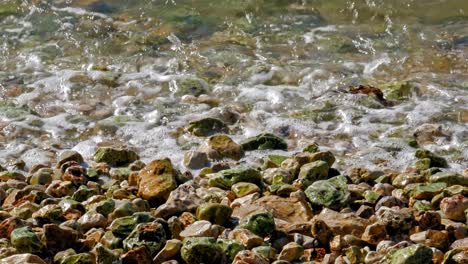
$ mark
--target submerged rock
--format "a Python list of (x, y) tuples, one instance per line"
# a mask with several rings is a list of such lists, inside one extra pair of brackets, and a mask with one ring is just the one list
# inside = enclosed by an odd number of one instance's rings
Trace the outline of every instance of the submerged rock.
[(220, 120), (215, 118), (213, 118), (207, 117), (209, 118), (205, 118), (189, 122), (187, 129), (187, 131), (188, 131), (195, 135), (195, 136), (204, 137), (220, 133), (228, 133), (228, 128), (226, 124)]
[(122, 166), (127, 165), (139, 159), (139, 157), (137, 153), (131, 150), (127, 149), (121, 149), (105, 147), (100, 147), (102, 148), (98, 148), (94, 154), (93, 158), (95, 162), (104, 162), (111, 166)]
[(241, 142), (241, 146), (242, 146), (244, 150), (248, 151), (260, 149), (260, 150), (271, 149), (275, 149), (286, 150), (288, 147), (286, 142), (281, 138), (273, 134), (265, 133), (264, 134), (260, 134), (254, 137), (249, 138)]

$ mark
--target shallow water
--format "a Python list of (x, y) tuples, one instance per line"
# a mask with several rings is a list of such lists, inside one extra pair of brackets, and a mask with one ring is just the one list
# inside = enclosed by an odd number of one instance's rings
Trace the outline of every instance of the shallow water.
[[(231, 136), (237, 141), (264, 131), (273, 132), (287, 138), (291, 154), (314, 141), (324, 149), (332, 149), (338, 157), (337, 167), (366, 166), (378, 169), (403, 169), (412, 162), (415, 149), (408, 144), (417, 128), (424, 124), (435, 124), (437, 132), (419, 145), (446, 157), (454, 170), (467, 168), (468, 158), (468, 2), (461, 0), (408, 0), (378, 1), (310, 0), (296, 1), (274, 0), (197, 0), (187, 1), (171, 0), (135, 1), (113, 0), (31, 0), (27, 1), (1, 0), (0, 9), (0, 164), (9, 164), (20, 158), (28, 165), (51, 162), (60, 150), (74, 148), (89, 158), (97, 145), (122, 144), (137, 149), (145, 161), (166, 156), (180, 165), (183, 151), (197, 146), (202, 140), (182, 131), (188, 121), (207, 116), (218, 116), (231, 125)], [(381, 88), (390, 103), (386, 105), (371, 96), (347, 93), (348, 87), (361, 83)], [(260, 154), (253, 152), (245, 158), (250, 161)]]

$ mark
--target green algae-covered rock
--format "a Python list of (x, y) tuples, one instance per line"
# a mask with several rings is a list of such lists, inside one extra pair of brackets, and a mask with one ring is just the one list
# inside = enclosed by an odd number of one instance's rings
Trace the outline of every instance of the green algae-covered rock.
[(276, 259), (276, 250), (271, 246), (259, 246), (252, 249), (252, 252), (264, 258), (265, 259), (273, 260)]
[(273, 155), (269, 155), (265, 158), (264, 159), (264, 163), (262, 168), (266, 168), (264, 169), (271, 168), (275, 168), (280, 167), (281, 163), (288, 158), (289, 158), (288, 156), (278, 155), (271, 154)]
[(435, 174), (430, 176), (429, 177), (429, 182), (434, 183), (443, 182), (450, 186), (453, 185), (457, 185), (468, 186), (468, 177), (464, 177), (463, 175), (457, 173), (447, 172), (439, 172)]
[(320, 150), (319, 146), (315, 143), (311, 143), (313, 144), (310, 144), (305, 147), (304, 146), (303, 152), (315, 153), (320, 151)]
[(49, 168), (41, 168), (34, 173), (29, 180), (29, 183), (32, 185), (46, 185), (51, 183), (53, 179), (54, 172), (53, 169)]
[(150, 223), (144, 223), (138, 224), (135, 228), (123, 242), (123, 246), (126, 251), (145, 245), (150, 251), (153, 256), (163, 247), (166, 242), (166, 233), (162, 224), (157, 222), (152, 222)]
[(259, 236), (264, 237), (271, 234), (275, 231), (276, 225), (275, 227), (275, 222), (272, 214), (268, 213), (264, 212), (266, 213), (253, 213), (241, 220), (240, 224), (237, 228), (244, 228), (249, 230), (253, 233)]
[(228, 133), (229, 130), (226, 124), (222, 121), (216, 118), (215, 118), (207, 117), (209, 118), (205, 118), (189, 122), (187, 129), (187, 131), (191, 132), (194, 135), (200, 137), (204, 137), (220, 133)]
[(106, 147), (100, 147), (95, 151), (93, 158), (95, 162), (104, 162), (111, 166), (124, 166), (135, 161), (139, 159), (139, 157), (137, 153), (131, 150), (127, 149), (121, 149)]
[(93, 251), (95, 252), (96, 258), (96, 263), (99, 264), (120, 264), (121, 262), (118, 255), (116, 254), (111, 250), (102, 245), (103, 244), (98, 243), (94, 248)]
[(271, 149), (275, 149), (286, 150), (288, 147), (286, 142), (281, 138), (273, 134), (268, 133), (264, 133), (258, 135), (254, 137), (248, 138), (241, 142), (241, 144), (244, 150), (248, 151), (260, 149), (260, 150)]
[(112, 199), (106, 199), (108, 200), (101, 201), (93, 205), (91, 210), (93, 210), (105, 216), (106, 216), (113, 212), (115, 207), (115, 201)]
[(165, 159), (155, 160), (151, 162), (139, 172), (139, 179), (138, 196), (143, 199), (147, 200), (152, 206), (156, 206), (166, 201), (169, 196), (170, 192), (177, 188), (177, 183), (176, 179), (179, 172), (174, 168), (170, 159), (166, 158)]
[(15, 229), (11, 232), (11, 244), (16, 248), (18, 252), (25, 253), (41, 253), (43, 246), (39, 238), (32, 230), (30, 226), (27, 226)]
[(317, 180), (324, 180), (328, 177), (328, 173), (329, 167), (327, 162), (319, 160), (320, 161), (316, 161), (303, 165), (300, 170), (298, 178), (301, 179), (304, 186), (307, 187)]
[(76, 192), (74, 192), (71, 198), (76, 201), (81, 202), (85, 201), (86, 200), (92, 196), (97, 194), (97, 190), (93, 189), (89, 189), (86, 185), (80, 185), (80, 186)]
[(153, 218), (147, 213), (136, 213), (131, 216), (129, 216), (118, 218), (113, 221), (109, 227), (112, 232), (115, 236), (123, 238), (128, 236), (139, 223), (143, 223), (151, 221)]
[(432, 263), (432, 254), (433, 256), (432, 250), (428, 247), (420, 244), (416, 244), (399, 250), (394, 253), (391, 257), (391, 264), (423, 264)]
[(431, 168), (431, 159), (427, 158), (423, 158), (416, 161), (414, 165), (418, 170), (423, 171), (421, 170), (426, 170), (430, 168)]
[(218, 187), (224, 189), (230, 189), (233, 184), (240, 182), (250, 182), (256, 184), (260, 184), (262, 180), (261, 175), (259, 171), (253, 168), (247, 167), (237, 167), (239, 168), (230, 169), (221, 171), (211, 176), (208, 182), (210, 186), (214, 187)]
[(188, 264), (221, 264), (225, 262), (225, 258), (222, 247), (217, 244), (215, 239), (210, 237), (192, 237), (184, 239), (182, 248), (181, 249), (181, 255), (183, 260)]
[(115, 234), (111, 231), (106, 231), (102, 237), (100, 241), (104, 246), (110, 249), (114, 249), (121, 248), (123, 239), (114, 235)]
[(448, 167), (448, 165), (447, 161), (443, 158), (433, 153), (428, 150), (422, 149), (418, 149), (415, 153), (416, 158), (420, 159), (429, 159), (430, 161), (430, 166), (428, 167)]
[(205, 145), (203, 148), (204, 152), (206, 152), (210, 158), (215, 160), (219, 160), (227, 158), (235, 160), (240, 160), (244, 155), (244, 151), (242, 146), (233, 141), (229, 136), (222, 134), (218, 135), (215, 135), (206, 140)]
[(410, 197), (414, 198), (415, 199), (430, 199), (434, 197), (436, 195), (442, 192), (447, 186), (447, 184), (443, 182), (439, 182), (437, 183), (428, 184), (414, 185), (410, 185), (404, 189), (405, 193), (406, 194)]
[(246, 182), (240, 182), (233, 185), (232, 184), (231, 190), (236, 196), (237, 197), (243, 197), (250, 194), (258, 192), (259, 193), (261, 192), (260, 188), (255, 184)]
[(203, 80), (198, 78), (183, 78), (175, 80), (174, 84), (175, 88), (174, 94), (178, 96), (189, 95), (197, 96), (197, 97), (203, 94), (208, 94), (210, 89), (208, 84)]
[(200, 220), (205, 220), (209, 221), (214, 224), (220, 225), (224, 225), (230, 217), (233, 211), (229, 206), (221, 204), (215, 203), (206, 203), (198, 207), (196, 213), (196, 217)]
[(345, 206), (348, 202), (350, 197), (350, 192), (348, 191), (346, 178), (342, 176), (338, 176), (325, 180), (316, 181), (305, 190), (305, 193), (311, 204), (317, 206), (321, 206), (334, 209), (338, 209)]
[(218, 240), (217, 238), (217, 244), (221, 247), (223, 251), (225, 256), (227, 257), (228, 263), (232, 262), (237, 253), (245, 249), (244, 245), (236, 241), (227, 239), (223, 239), (219, 238)]
[(94, 256), (88, 253), (82, 253), (78, 254), (74, 254), (63, 258), (60, 264), (95, 264), (95, 260)]

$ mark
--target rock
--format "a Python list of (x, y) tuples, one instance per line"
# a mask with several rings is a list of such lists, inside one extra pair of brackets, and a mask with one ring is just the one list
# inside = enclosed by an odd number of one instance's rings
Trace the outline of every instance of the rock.
[(306, 188), (312, 184), (314, 182), (319, 180), (323, 180), (327, 179), (329, 167), (327, 162), (319, 160), (320, 161), (316, 161), (303, 165), (300, 169), (300, 170), (298, 178), (301, 179), (304, 186)]
[(236, 196), (237, 197), (243, 197), (250, 194), (255, 193), (260, 193), (261, 191), (259, 187), (255, 184), (246, 182), (240, 182), (232, 185), (231, 190)]
[(128, 251), (121, 256), (121, 263), (123, 264), (144, 263), (152, 263), (152, 258), (150, 252), (150, 251), (145, 245), (138, 247)]
[(269, 149), (274, 149), (287, 150), (288, 147), (286, 142), (281, 138), (273, 134), (265, 133), (264, 134), (260, 134), (254, 137), (248, 138), (245, 140), (241, 142), (241, 145), (245, 151), (257, 150), (258, 149), (262, 150)]
[(106, 232), (105, 232), (100, 241), (104, 246), (110, 249), (112, 249), (121, 248), (123, 239), (120, 237), (115, 236), (112, 231), (108, 231)]
[(67, 162), (73, 161), (77, 163), (78, 164), (80, 164), (84, 162), (84, 160), (82, 156), (79, 152), (72, 150), (64, 150), (58, 157), (58, 161), (55, 168), (60, 169), (63, 164)]
[(391, 264), (423, 264), (432, 263), (432, 255), (433, 255), (432, 251), (429, 247), (422, 245), (413, 245), (399, 250), (394, 253), (391, 257)]
[(20, 181), (25, 181), (26, 179), (26, 178), (22, 173), (15, 171), (4, 171), (0, 172), (0, 182), (6, 182), (11, 179), (12, 179)]
[(86, 231), (92, 228), (105, 228), (107, 225), (107, 218), (97, 212), (89, 211), (82, 216), (78, 219), (78, 223), (80, 226), (82, 230)]
[(271, 210), (274, 217), (285, 221), (292, 224), (303, 223), (308, 222), (313, 216), (311, 209), (305, 201), (300, 199), (296, 197), (292, 197), (284, 198), (274, 195), (269, 195), (260, 198), (253, 203), (257, 204)]
[(278, 257), (278, 260), (283, 260), (291, 262), (299, 259), (299, 257), (303, 254), (304, 250), (304, 248), (300, 245), (295, 242), (290, 242), (284, 246)]
[(219, 188), (224, 189), (230, 189), (233, 184), (240, 182), (250, 182), (256, 184), (260, 184), (262, 180), (261, 175), (259, 171), (253, 168), (247, 167), (236, 167), (238, 168), (223, 170), (215, 174), (210, 177), (208, 182), (210, 186)]
[(313, 183), (305, 190), (305, 194), (313, 206), (321, 206), (329, 208), (336, 209), (346, 206), (349, 200), (350, 196), (346, 183), (346, 179), (342, 176), (337, 176), (327, 180), (323, 180), (317, 181)]
[(199, 206), (197, 210), (196, 215), (199, 220), (205, 220), (209, 221), (214, 224), (220, 225), (224, 225), (229, 219), (231, 215), (233, 210), (228, 206), (226, 205), (214, 203), (207, 203), (200, 206)]
[(424, 200), (430, 199), (436, 195), (442, 192), (447, 186), (447, 184), (443, 182), (439, 182), (439, 183), (426, 184), (413, 186), (414, 187), (405, 188), (405, 192), (411, 197), (415, 199)]
[(11, 217), (7, 218), (0, 223), (0, 237), (3, 238), (10, 238), (10, 236), (13, 230), (15, 230), (15, 229), (27, 226), (27, 223), (21, 219), (17, 217)]
[(191, 150), (184, 153), (184, 160), (183, 162), (185, 167), (192, 169), (198, 169), (209, 166), (209, 164), (208, 155), (204, 152), (193, 150)]
[(32, 254), (26, 253), (24, 254), (18, 254), (14, 255), (1, 259), (0, 260), (0, 264), (48, 264), (44, 260), (37, 256)]
[(377, 245), (380, 241), (385, 240), (387, 236), (386, 228), (384, 225), (377, 223), (373, 223), (375, 224), (368, 225), (362, 235), (362, 240), (363, 240), (372, 245)]
[(334, 236), (338, 235), (342, 235), (351, 234), (360, 238), (364, 232), (366, 227), (370, 222), (366, 219), (361, 218), (352, 213), (340, 213), (327, 208), (324, 208), (321, 212), (312, 219), (313, 227), (317, 222), (322, 223), (321, 225), (325, 224), (325, 227), (317, 228), (313, 229), (312, 233), (314, 237), (320, 232), (324, 229), (328, 228)]
[(94, 248), (93, 250), (96, 257), (96, 263), (99, 264), (114, 264), (120, 263), (119, 256), (112, 251), (101, 244), (97, 244)]
[(191, 238), (184, 239), (182, 248), (181, 249), (181, 255), (183, 260), (188, 264), (202, 264), (200, 263), (209, 264), (219, 264), (224, 263), (225, 259), (222, 248), (217, 244), (215, 239), (206, 237), (193, 237)]
[(204, 94), (208, 94), (210, 89), (209, 86), (203, 79), (190, 77), (191, 78), (181, 78), (174, 81), (173, 84), (175, 89), (174, 94), (178, 96), (188, 95), (192, 95), (198, 97)]
[(367, 169), (365, 168), (355, 167), (350, 170), (348, 174), (354, 184), (358, 184), (364, 182), (368, 183), (372, 183), (374, 181), (379, 177), (383, 175), (381, 172), (374, 172)]
[(445, 183), (449, 186), (456, 185), (461, 185), (467, 187), (468, 187), (468, 177), (465, 177), (460, 174), (448, 172), (439, 172), (429, 176), (429, 182), (432, 183), (437, 183), (441, 182)]
[(195, 188), (198, 186), (190, 185), (189, 182), (181, 185), (171, 192), (166, 202), (162, 205), (157, 208), (155, 212), (155, 217), (161, 217), (166, 219), (174, 215), (179, 215), (184, 212), (193, 212), (202, 204), (202, 200), (197, 194)]
[(236, 228), (229, 233), (229, 238), (230, 240), (234, 240), (240, 243), (244, 246), (249, 249), (259, 246), (264, 242), (262, 237), (256, 235), (249, 230), (248, 229), (240, 228)]
[(271, 235), (275, 230), (275, 222), (272, 214), (268, 213), (253, 213), (248, 216), (244, 218), (240, 221), (239, 228), (244, 228), (249, 230), (255, 234), (259, 236), (264, 237), (268, 235)]
[(165, 261), (169, 260), (179, 254), (182, 246), (182, 242), (180, 240), (176, 239), (170, 239), (172, 240), (167, 240), (164, 247), (153, 259), (153, 263), (156, 264), (160, 264)]
[(54, 180), (47, 188), (45, 192), (47, 194), (54, 197), (58, 198), (66, 196), (72, 196), (76, 189), (75, 185), (72, 182), (68, 181), (60, 181)]
[(365, 205), (361, 205), (357, 211), (356, 210), (356, 215), (362, 218), (366, 218), (366, 219), (372, 216), (375, 212), (373, 208), (369, 206)]
[(213, 233), (213, 225), (208, 221), (204, 220), (200, 220), (193, 223), (187, 226), (179, 235), (181, 238), (196, 237), (214, 237), (218, 235)]
[(276, 259), (276, 251), (273, 247), (269, 246), (259, 246), (252, 249), (252, 252), (262, 257), (271, 261)]
[(216, 118), (207, 117), (209, 118), (204, 118), (197, 120), (189, 122), (187, 129), (187, 131), (191, 132), (194, 135), (200, 137), (204, 137), (220, 133), (228, 133), (229, 130), (226, 124), (222, 121)]
[(377, 211), (378, 210), (382, 207), (390, 207), (388, 208), (395, 207), (404, 207), (404, 202), (394, 196), (385, 196), (380, 199), (375, 206), (375, 210)]
[(22, 227), (16, 229), (11, 232), (11, 243), (19, 252), (24, 253), (42, 253), (43, 246), (38, 236), (34, 233), (30, 227), (26, 226)]
[(62, 214), (62, 210), (60, 206), (56, 204), (51, 204), (45, 206), (41, 208), (37, 211), (32, 214), (32, 218), (36, 219), (40, 224), (48, 223), (61, 222), (59, 221), (63, 220)]
[(430, 159), (430, 167), (439, 167), (444, 168), (448, 167), (448, 163), (447, 162), (444, 158), (440, 157), (429, 151), (424, 149), (417, 149), (415, 153), (415, 157), (419, 159), (423, 159), (427, 158)]
[(464, 248), (468, 248), (468, 237), (464, 237), (466, 238), (462, 238), (455, 241), (451, 244), (449, 248), (451, 249)]
[(440, 208), (445, 217), (452, 220), (457, 221), (464, 221), (466, 220), (466, 216), (465, 212), (468, 208), (468, 199), (463, 196), (464, 195), (458, 194), (451, 197), (443, 198), (440, 204)]
[(269, 262), (268, 260), (257, 254), (249, 250), (243, 250), (239, 252), (238, 252), (235, 257), (232, 263), (233, 264), (268, 264)]
[(138, 224), (142, 223), (146, 223), (151, 221), (154, 220), (149, 214), (145, 213), (136, 213), (131, 216), (127, 216), (115, 219), (110, 225), (109, 228), (115, 236), (122, 238), (124, 238), (130, 235), (130, 234), (135, 228)]
[(441, 223), (441, 218), (440, 214), (434, 211), (421, 211), (423, 212), (418, 212), (415, 216), (415, 220), (418, 224), (418, 225), (422, 230), (431, 229), (438, 229)]
[(379, 223), (385, 225), (388, 233), (401, 233), (402, 231), (406, 231), (411, 228), (413, 224), (414, 218), (413, 214), (411, 210), (407, 208), (399, 209), (400, 208), (395, 208), (381, 207), (375, 214)]
[(152, 222), (150, 223), (142, 223), (138, 224), (132, 232), (124, 239), (123, 244), (124, 250), (128, 251), (132, 250), (141, 246), (146, 246), (149, 250), (152, 256), (156, 254), (163, 246), (166, 242), (166, 233), (162, 224), (157, 222)]
[(422, 125), (416, 128), (414, 133), (413, 135), (417, 141), (418, 145), (422, 145), (434, 143), (435, 137), (447, 137), (447, 135), (443, 132), (442, 127), (441, 125), (431, 124), (422, 124)]
[(267, 169), (262, 172), (262, 177), (264, 181), (268, 184), (273, 185), (271, 184), (286, 183), (291, 183), (294, 179), (294, 174), (292, 174), (289, 170), (282, 168), (269, 168), (271, 169)]
[(78, 240), (81, 236), (79, 232), (70, 228), (66, 227), (62, 227), (55, 224), (47, 224), (43, 226), (44, 233), (43, 236), (43, 240), (49, 252), (50, 252), (54, 255), (59, 252), (75, 246)]
[(138, 196), (146, 200), (153, 206), (159, 205), (167, 200), (169, 196), (170, 192), (177, 188), (176, 177), (178, 172), (173, 166), (170, 160), (167, 158), (160, 160), (155, 160), (149, 163), (145, 168), (140, 171), (139, 175), (139, 179)]
[(234, 258), (238, 252), (243, 250), (245, 249), (244, 245), (236, 241), (235, 241), (228, 239), (222, 239), (218, 238), (217, 243), (222, 249), (224, 253), (224, 254), (227, 258), (227, 262), (231, 264), (234, 259)]
[(117, 166), (115, 167), (123, 166), (127, 165), (139, 159), (139, 157), (137, 153), (131, 150), (127, 149), (122, 149), (106, 147), (98, 148), (94, 154), (93, 158), (95, 162), (103, 162), (111, 166)]
[(366, 250), (356, 246), (351, 246), (345, 250), (345, 254), (351, 264), (355, 264), (364, 263), (365, 257), (367, 253)]
[(231, 138), (226, 135), (221, 134), (212, 136), (206, 140), (204, 144), (201, 148), (201, 151), (207, 153), (209, 158), (216, 160), (221, 160), (226, 158), (236, 160), (240, 160), (244, 155), (244, 151), (242, 146), (233, 141)]
[[(54, 172), (53, 169), (49, 168), (41, 168), (34, 173), (29, 180), (29, 183), (32, 185), (47, 185), (51, 183), (53, 179)], [(1, 202), (1, 198), (0, 200)]]
[(424, 231), (412, 234), (410, 237), (411, 240), (416, 243), (425, 245), (429, 247), (434, 247), (441, 250), (445, 250), (448, 248), (449, 244), (449, 237), (446, 231), (430, 230), (426, 230), (428, 231)]
[(465, 264), (467, 259), (468, 259), (468, 249), (466, 248), (459, 248), (448, 251), (444, 256), (442, 264)]

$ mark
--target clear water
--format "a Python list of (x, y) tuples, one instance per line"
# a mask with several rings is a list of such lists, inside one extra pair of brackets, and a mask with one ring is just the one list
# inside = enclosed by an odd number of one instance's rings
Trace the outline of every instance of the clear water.
[[(74, 148), (89, 158), (98, 145), (123, 144), (137, 149), (145, 161), (166, 156), (180, 164), (184, 150), (196, 147), (202, 140), (183, 132), (183, 128), (189, 120), (209, 116), (223, 117), (227, 121), (239, 120), (231, 123), (231, 135), (237, 141), (264, 131), (277, 133), (288, 139), (291, 154), (311, 142), (316, 142), (324, 149), (331, 149), (338, 157), (337, 167), (364, 166), (379, 169), (403, 169), (412, 162), (415, 149), (407, 144), (417, 128), (424, 124), (433, 124), (441, 130), (419, 145), (446, 157), (454, 170), (461, 170), (468, 165), (468, 0), (391, 0), (381, 1), (307, 0), (297, 1), (275, 0), (151, 0), (128, 1), (120, 0), (0, 0), (0, 164), (7, 164), (16, 159), (23, 159), (28, 165), (52, 162), (60, 150)], [(349, 86), (360, 84), (372, 85), (381, 88), (392, 105), (384, 105), (370, 96), (346, 93)], [(205, 89), (207, 94), (200, 97), (183, 95), (181, 85), (187, 79), (194, 80)], [(250, 160), (262, 153), (250, 153), (245, 159)]]

